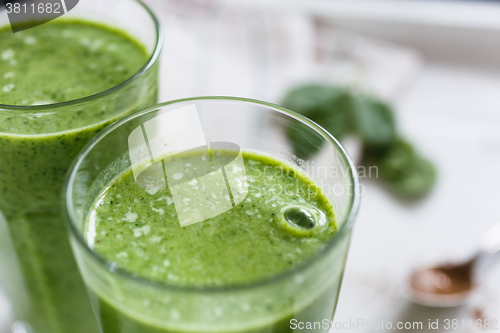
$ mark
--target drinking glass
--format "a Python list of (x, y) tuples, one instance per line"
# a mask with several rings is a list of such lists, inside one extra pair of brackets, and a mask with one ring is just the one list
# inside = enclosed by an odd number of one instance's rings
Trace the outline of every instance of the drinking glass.
[[(131, 36), (143, 45), (148, 53), (148, 59), (135, 75), (116, 86), (91, 96), (56, 104), (29, 106), (0, 105), (0, 210), (4, 217), (0, 219), (0, 275), (2, 284), (12, 304), (15, 320), (13, 330), (17, 332), (56, 333), (89, 333), (98, 331), (89, 300), (72, 254), (60, 206), (62, 189), (65, 175), (71, 163), (83, 146), (101, 130), (121, 117), (148, 106), (157, 103), (158, 77), (158, 59), (162, 42), (162, 37), (158, 21), (147, 7), (137, 0), (84, 0), (58, 20), (83, 20), (115, 28)], [(0, 9), (0, 27), (8, 24), (5, 9)]]
[[(70, 239), (77, 262), (90, 294), (95, 313), (102, 333), (200, 332), (300, 332), (305, 322), (316, 322), (316, 332), (327, 332), (335, 310), (343, 275), (352, 227), (359, 204), (358, 180), (356, 170), (345, 150), (336, 139), (316, 124), (304, 117), (276, 105), (249, 99), (225, 97), (197, 97), (160, 104), (135, 113), (111, 125), (86, 146), (75, 161), (67, 179), (64, 203), (70, 230)], [(338, 232), (310, 258), (291, 269), (266, 279), (240, 284), (220, 286), (188, 286), (157, 282), (135, 275), (93, 251), (86, 240), (88, 217), (95, 201), (103, 189), (116, 177), (130, 168), (135, 171), (141, 164), (139, 154), (155, 153), (154, 143), (148, 134), (148, 149), (139, 149), (130, 138), (140, 129), (139, 134), (150, 133), (165, 134), (168, 130), (176, 129), (172, 139), (187, 149), (186, 140), (190, 142), (195, 135), (194, 127), (202, 128), (206, 142), (225, 142), (241, 149), (271, 156), (297, 168), (321, 187), (332, 202), (339, 225)], [(187, 118), (172, 116), (186, 110), (196, 110), (201, 127), (184, 122)], [(173, 123), (164, 119), (179, 120)], [(165, 159), (165, 170), (169, 167)]]

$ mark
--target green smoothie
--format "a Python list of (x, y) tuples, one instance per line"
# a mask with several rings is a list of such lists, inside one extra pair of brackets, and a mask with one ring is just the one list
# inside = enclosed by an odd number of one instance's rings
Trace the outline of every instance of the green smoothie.
[[(157, 93), (157, 67), (155, 66), (141, 78), (103, 97), (52, 109), (48, 108), (35, 113), (28, 108), (14, 110), (6, 105), (35, 105), (59, 103), (97, 94), (124, 82), (140, 70), (148, 60), (149, 54), (137, 41), (119, 31), (89, 22), (57, 20), (13, 35), (9, 27), (0, 30), (0, 210), (4, 215), (20, 269), (21, 279), (0, 259), (0, 274), (5, 281), (13, 302), (17, 317), (33, 327), (36, 333), (97, 332), (89, 302), (67, 240), (67, 232), (60, 214), (61, 192), (65, 174), (72, 160), (83, 146), (104, 127), (124, 115), (155, 102)], [(21, 301), (22, 296), (27, 298), (26, 302)]]
[[(245, 285), (270, 278), (300, 265), (323, 247), (337, 233), (337, 222), (331, 201), (322, 189), (300, 171), (281, 161), (268, 156), (250, 152), (243, 152), (247, 184), (245, 198), (231, 209), (221, 214), (191, 225), (181, 226), (170, 186), (163, 188), (153, 186), (142, 188), (137, 185), (132, 170), (126, 171), (104, 186), (90, 212), (86, 230), (86, 241), (93, 250), (131, 274), (162, 283), (192, 287)], [(86, 281), (94, 292), (100, 321), (105, 333), (116, 332), (124, 333), (141, 332), (204, 332), (204, 328), (192, 329), (176, 327), (175, 320), (169, 321), (169, 314), (162, 310), (163, 296), (158, 295), (158, 300), (147, 298), (149, 316), (157, 317), (158, 321), (150, 322), (139, 314), (115, 307), (92, 284), (91, 277)], [(298, 316), (314, 313), (309, 319), (323, 316), (330, 319), (333, 313), (323, 314), (335, 300), (331, 292), (319, 291), (320, 296), (301, 306), (283, 298), (283, 315), (269, 322), (231, 330), (227, 332), (291, 332), (289, 320)], [(206, 153), (178, 154), (162, 160), (167, 169), (179, 170), (172, 175), (176, 179), (185, 179), (199, 196), (209, 195), (195, 176), (199, 161), (209, 158)], [(224, 151), (212, 151), (211, 155), (223, 160), (226, 155), (229, 162), (231, 153)], [(321, 286), (326, 289), (339, 288), (336, 284)], [(255, 306), (262, 306), (263, 299)], [(231, 311), (230, 307), (219, 311)], [(272, 310), (262, 307), (264, 312)], [(150, 166), (151, 173), (156, 172)]]
[(136, 73), (147, 61), (147, 53), (142, 45), (119, 31), (93, 24), (76, 21), (61, 22), (45, 24), (19, 33), (13, 33), (8, 26), (0, 30), (0, 103), (11, 105), (29, 105), (50, 104), (73, 100), (102, 92), (123, 82)]

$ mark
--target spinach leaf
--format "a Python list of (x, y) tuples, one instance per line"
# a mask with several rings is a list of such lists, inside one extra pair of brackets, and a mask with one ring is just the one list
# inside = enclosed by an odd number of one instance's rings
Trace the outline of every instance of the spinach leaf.
[(394, 141), (396, 137), (396, 131), (393, 113), (389, 106), (386, 104), (367, 97), (361, 97), (357, 96), (352, 98), (353, 108), (353, 115), (357, 132), (365, 144), (372, 147), (383, 147), (391, 145)]
[[(396, 125), (391, 107), (385, 103), (371, 97), (352, 92), (345, 88), (331, 85), (309, 84), (294, 89), (289, 92), (282, 103), (284, 107), (299, 113), (311, 119), (339, 140), (350, 134), (357, 134), (363, 142), (363, 164), (378, 166), (380, 179), (396, 194), (407, 197), (419, 197), (428, 193), (432, 188), (436, 180), (436, 171), (432, 163), (419, 155), (411, 144), (397, 137)], [(288, 138), (296, 153), (302, 156), (310, 156), (320, 149), (324, 142), (316, 136), (313, 130), (291, 126), (288, 130)]]
[(291, 90), (284, 99), (282, 103), (284, 107), (308, 117), (309, 117), (313, 114), (318, 114), (326, 112), (325, 110), (331, 102), (331, 101), (335, 99), (339, 89), (337, 88), (326, 85), (312, 84), (304, 85)]
[[(283, 102), (283, 106), (291, 110), (299, 113), (307, 117), (315, 122), (339, 140), (351, 131), (352, 127), (349, 115), (351, 111), (350, 94), (346, 89), (328, 86), (312, 85), (308, 85), (293, 90), (286, 96)], [(311, 133), (300, 133), (299, 129), (292, 126), (288, 132), (288, 137), (297, 153), (299, 149), (312, 154), (321, 148), (322, 142), (314, 142), (314, 135)]]
[(436, 171), (433, 165), (426, 159), (420, 156), (409, 143), (401, 139), (397, 139), (395, 143), (387, 149), (385, 153), (378, 157), (377, 165), (379, 169), (379, 176), (387, 184), (388, 188), (398, 195), (408, 197), (420, 197), (426, 194), (432, 189), (436, 179)]

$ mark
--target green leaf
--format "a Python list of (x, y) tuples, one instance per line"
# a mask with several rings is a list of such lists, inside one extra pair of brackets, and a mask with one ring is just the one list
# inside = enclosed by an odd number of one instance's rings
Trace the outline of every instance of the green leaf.
[(295, 154), (302, 157), (312, 156), (321, 148), (324, 142), (322, 141), (312, 129), (305, 129), (301, 126), (290, 126), (287, 131), (288, 140), (293, 149)]
[(387, 104), (369, 98), (356, 96), (352, 98), (354, 122), (358, 133), (363, 141), (365, 145), (372, 147), (382, 147), (391, 145), (394, 141), (396, 137), (396, 132), (395, 123), (392, 110), (390, 108)]
[[(396, 127), (393, 113), (389, 105), (375, 99), (365, 96), (355, 95), (345, 88), (330, 85), (308, 84), (294, 89), (289, 92), (282, 103), (285, 107), (309, 118), (318, 124), (340, 141), (349, 133), (357, 133), (363, 141), (363, 164), (368, 165), (374, 165), (378, 166), (380, 179), (396, 194), (406, 197), (419, 197), (428, 193), (433, 187), (436, 180), (436, 171), (432, 163), (419, 155), (409, 143), (396, 137)], [(305, 129), (301, 126), (291, 126), (288, 130), (288, 138), (296, 153), (301, 156), (310, 156), (320, 149), (324, 142), (311, 129)]]
[(385, 181), (389, 188), (396, 194), (407, 197), (420, 197), (426, 195), (433, 187), (435, 183), (437, 174), (435, 169), (431, 162), (420, 156), (408, 142), (398, 139), (379, 159), (378, 165), (380, 178)]
[(312, 120), (322, 127), (338, 140), (340, 140), (346, 136), (350, 131), (350, 120), (346, 112), (332, 112), (328, 114), (316, 117)]
[[(346, 89), (333, 86), (324, 85), (310, 84), (293, 89), (285, 98), (282, 104), (287, 108), (303, 115), (315, 122), (339, 140), (352, 130), (351, 118), (349, 115), (351, 112), (350, 94)], [(291, 127), (288, 132), (289, 139), (296, 152), (300, 151), (303, 152), (314, 153), (321, 148), (322, 142), (316, 142), (312, 133), (300, 133), (299, 129)]]
[(338, 89), (328, 85), (312, 84), (308, 84), (293, 89), (287, 94), (282, 103), (284, 107), (308, 117), (309, 117), (313, 114), (323, 113), (333, 99), (335, 99)]

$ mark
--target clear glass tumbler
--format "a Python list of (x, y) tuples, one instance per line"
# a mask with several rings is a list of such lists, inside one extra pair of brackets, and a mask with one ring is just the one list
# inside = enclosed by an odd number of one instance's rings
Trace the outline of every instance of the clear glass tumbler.
[[(99, 134), (81, 153), (74, 163), (67, 180), (65, 208), (70, 227), (70, 239), (81, 273), (90, 293), (95, 313), (102, 333), (197, 332), (289, 332), (310, 331), (302, 328), (301, 322), (318, 322), (315, 332), (327, 332), (337, 304), (352, 228), (359, 204), (358, 178), (355, 167), (344, 149), (335, 138), (310, 120), (278, 106), (254, 100), (226, 97), (199, 97), (168, 102), (143, 110), (118, 121)], [(181, 109), (185, 110), (195, 107), (207, 142), (227, 142), (238, 145), (242, 150), (266, 154), (299, 168), (317, 183), (332, 200), (339, 223), (338, 233), (312, 257), (292, 269), (267, 279), (240, 285), (209, 287), (181, 286), (156, 282), (133, 275), (93, 251), (86, 241), (87, 218), (93, 204), (105, 185), (133, 165), (129, 156), (129, 135), (148, 121)], [(182, 130), (177, 129), (176, 135), (183, 137)], [(156, 133), (162, 133), (162, 126), (157, 126)], [(192, 126), (187, 126), (185, 131), (192, 131)], [(299, 137), (308, 139), (295, 141)]]
[[(75, 100), (54, 104), (31, 106), (0, 105), (0, 212), (0, 263), (1, 286), (5, 288), (12, 305), (16, 322), (15, 329), (39, 333), (89, 333), (98, 331), (86, 291), (72, 254), (60, 208), (61, 194), (65, 175), (71, 163), (83, 146), (104, 128), (121, 117), (143, 108), (157, 103), (158, 85), (158, 59), (161, 48), (162, 38), (157, 19), (139, 0), (84, 0), (57, 21), (71, 19), (90, 21), (115, 28), (126, 33), (144, 45), (149, 55), (148, 59), (137, 73), (124, 82), (101, 93)], [(0, 27), (8, 24), (4, 9), (0, 9)]]

